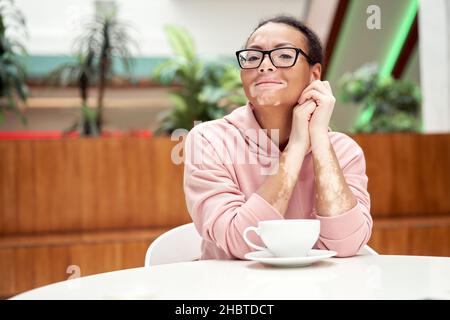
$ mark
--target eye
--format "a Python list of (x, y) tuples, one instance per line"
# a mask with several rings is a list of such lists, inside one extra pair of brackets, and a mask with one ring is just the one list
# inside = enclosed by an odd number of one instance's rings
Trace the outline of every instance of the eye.
[(279, 58), (286, 59), (292, 59), (293, 57), (292, 55), (286, 54), (283, 54), (279, 55)]
[(247, 61), (255, 61), (259, 60), (259, 56), (253, 55), (252, 56), (248, 56), (247, 59)]

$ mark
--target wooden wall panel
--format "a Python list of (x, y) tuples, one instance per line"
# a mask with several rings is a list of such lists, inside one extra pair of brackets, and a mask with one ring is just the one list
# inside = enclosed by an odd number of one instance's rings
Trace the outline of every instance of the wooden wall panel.
[[(419, 142), (421, 158), (418, 170), (418, 179), (417, 184), (420, 191), (421, 198), (426, 201), (423, 205), (423, 209), (429, 214), (439, 213), (450, 214), (450, 135), (432, 135), (433, 143), (425, 136), (419, 136)], [(415, 202), (422, 202), (418, 201), (411, 200)]]
[(374, 217), (400, 217), (450, 215), (450, 134), (444, 134), (423, 135), (417, 134), (372, 134), (368, 135), (360, 134), (353, 137), (363, 149), (366, 158), (367, 172), (369, 179), (369, 190), (372, 202), (371, 212)]
[(0, 149), (2, 160), (0, 164), (0, 235), (79, 231), (173, 226), (191, 221), (186, 208), (182, 189), (183, 173), (183, 166), (173, 164), (170, 157), (172, 148), (176, 143), (164, 138), (141, 139), (137, 138), (124, 138), (120, 139), (78, 139), (39, 141), (0, 141)]
[(369, 244), (375, 250), (381, 254), (418, 255), (441, 256), (450, 256), (450, 217), (444, 216), (439, 217), (403, 218), (398, 219), (394, 218), (375, 219), (374, 223), (373, 232)]
[(68, 279), (71, 275), (66, 272), (69, 265), (79, 266), (82, 276), (123, 269), (143, 266), (146, 251), (150, 243), (168, 229), (155, 229), (146, 231), (97, 232), (90, 234), (50, 235), (52, 236), (23, 236), (4, 238), (0, 240), (0, 298), (8, 297), (44, 285)]
[[(136, 137), (115, 139), (76, 139), (45, 141), (0, 141), (1, 162), (0, 167), (0, 234), (32, 233), (62, 231), (99, 230), (163, 226), (171, 226), (191, 221), (186, 209), (182, 187), (183, 166), (173, 164), (170, 157), (172, 148), (176, 143), (166, 138), (141, 139)], [(395, 217), (448, 215), (450, 211), (450, 135), (374, 134), (353, 136), (365, 152), (369, 182), (369, 190), (372, 200), (372, 216), (377, 217)]]

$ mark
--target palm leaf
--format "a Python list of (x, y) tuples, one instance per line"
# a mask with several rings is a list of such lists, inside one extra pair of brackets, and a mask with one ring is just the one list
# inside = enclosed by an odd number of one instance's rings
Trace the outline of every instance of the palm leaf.
[(188, 60), (192, 60), (195, 56), (196, 52), (194, 42), (188, 33), (181, 27), (171, 25), (165, 26), (165, 31), (172, 49), (176, 55), (182, 56)]

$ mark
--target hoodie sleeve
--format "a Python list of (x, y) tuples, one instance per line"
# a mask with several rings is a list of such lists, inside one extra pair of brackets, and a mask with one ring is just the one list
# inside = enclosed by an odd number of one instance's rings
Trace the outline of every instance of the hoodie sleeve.
[[(207, 139), (201, 129), (202, 125), (198, 125), (191, 130), (186, 138), (185, 146), (184, 191), (188, 210), (198, 231), (205, 240), (212, 242), (219, 248), (225, 252), (228, 257), (243, 259), (245, 254), (251, 250), (243, 239), (243, 232), (249, 226), (257, 226), (259, 221), (268, 220), (283, 219), (282, 215), (259, 195), (255, 192), (247, 198), (234, 180), (225, 161), (219, 157), (217, 143), (213, 146), (211, 138)], [(262, 245), (261, 241), (253, 232), (248, 235), (254, 243)]]
[(326, 217), (318, 215), (314, 208), (314, 216), (321, 221), (321, 230), (319, 239), (316, 246), (321, 249), (326, 249), (336, 251), (338, 257), (347, 257), (355, 255), (368, 242), (371, 235), (372, 226), (373, 222), (370, 213), (370, 196), (367, 190), (368, 178), (365, 173), (366, 169), (365, 159), (362, 149), (349, 137), (345, 136), (346, 144), (345, 151), (338, 156), (345, 179), (347, 183), (357, 200), (357, 204), (352, 209), (337, 216), (331, 217)]

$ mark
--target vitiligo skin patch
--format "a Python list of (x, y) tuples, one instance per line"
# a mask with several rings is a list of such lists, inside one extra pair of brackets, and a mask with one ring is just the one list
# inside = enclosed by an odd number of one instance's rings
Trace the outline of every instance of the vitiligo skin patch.
[(256, 98), (257, 104), (261, 106), (268, 106), (266, 105), (276, 106), (281, 103), (279, 97), (280, 93), (278, 91), (283, 89), (287, 87), (287, 82), (279, 80), (282, 83), (276, 84), (262, 84), (258, 85), (254, 82), (250, 87), (250, 93), (251, 97)]
[(283, 173), (284, 180), (283, 178), (282, 186), (277, 194), (276, 198), (273, 205), (277, 208), (281, 207), (283, 204), (288, 202), (292, 194), (292, 192), (297, 182), (297, 175), (292, 173), (297, 172), (296, 168), (298, 165), (299, 158), (292, 154), (288, 153), (286, 155), (285, 162), (281, 161), (280, 168), (279, 168)]
[(357, 200), (351, 191), (346, 182), (335, 153), (331, 143), (324, 143), (324, 147), (313, 150), (313, 159), (315, 175), (316, 195), (315, 193), (316, 209), (318, 214), (324, 216), (336, 216), (351, 209), (357, 204)]

